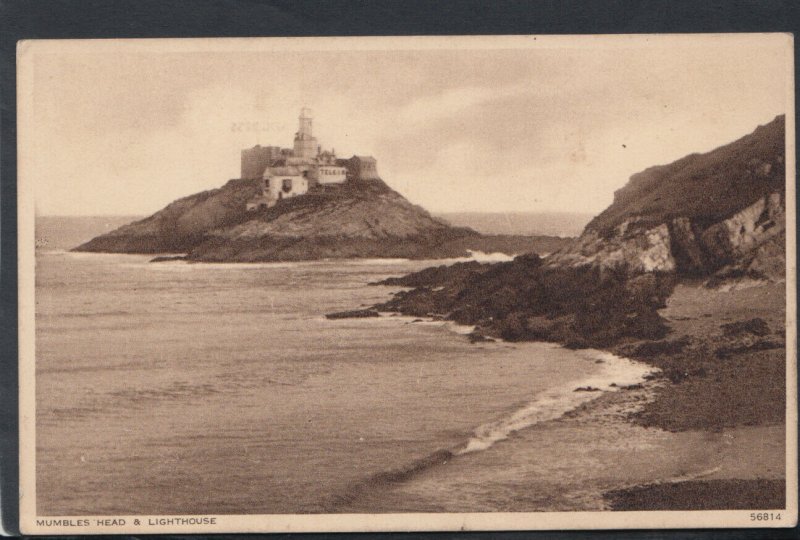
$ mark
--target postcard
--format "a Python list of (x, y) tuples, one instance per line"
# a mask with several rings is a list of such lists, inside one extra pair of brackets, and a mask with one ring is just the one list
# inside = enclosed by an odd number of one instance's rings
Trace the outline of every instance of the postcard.
[(18, 43), (21, 528), (27, 534), (506, 530), (719, 527), (793, 527), (797, 522), (796, 258), (793, 38), (787, 34), (33, 40)]

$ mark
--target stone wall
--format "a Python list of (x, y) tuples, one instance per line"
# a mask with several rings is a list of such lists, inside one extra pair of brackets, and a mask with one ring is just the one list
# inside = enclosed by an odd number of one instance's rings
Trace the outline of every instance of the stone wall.
[(266, 168), (274, 161), (282, 157), (281, 148), (274, 146), (268, 146), (264, 147), (257, 145), (249, 149), (245, 149), (241, 151), (241, 179), (254, 179), (261, 178)]

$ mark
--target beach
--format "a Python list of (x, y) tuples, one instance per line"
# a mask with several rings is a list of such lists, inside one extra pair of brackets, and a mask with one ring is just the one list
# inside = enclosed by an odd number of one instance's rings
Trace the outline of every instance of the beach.
[[(669, 354), (628, 347), (570, 350), (555, 344), (469, 340), (470, 326), (387, 313), (377, 318), (325, 320), (324, 313), (378, 303), (400, 288), (367, 284), (430, 266), (429, 261), (363, 260), (299, 263), (230, 264), (148, 263), (149, 256), (68, 253), (57, 240), (60, 234), (69, 243), (85, 229), (47, 230), (51, 243), (39, 251), (37, 274), (37, 467), (41, 515), (98, 514), (450, 512), (656, 509), (674, 499), (671, 509), (698, 507), (751, 508), (782, 504), (785, 473), (783, 408), (785, 404), (782, 348), (737, 352), (722, 361), (713, 355), (714, 348), (741, 342), (741, 337), (724, 335), (719, 323), (762, 317), (773, 334), (782, 328), (783, 287), (777, 284), (718, 292), (679, 284), (661, 312), (672, 329), (664, 343), (692, 341), (691, 347), (658, 346)], [(696, 371), (702, 347), (711, 347), (702, 377)], [(683, 367), (688, 375), (670, 380)]]
[[(785, 505), (786, 445), (785, 423), (787, 362), (785, 344), (785, 283), (744, 282), (721, 290), (707, 289), (700, 282), (678, 285), (661, 313), (672, 329), (671, 339), (688, 343), (681, 350), (647, 355), (647, 363), (668, 371), (674, 377), (645, 383), (642, 390), (650, 395), (646, 404), (629, 418), (634, 424), (720, 441), (718, 445), (709, 447), (710, 467), (702, 478), (673, 483), (645, 485), (608, 494), (613, 508), (619, 510), (781, 508)], [(747, 332), (737, 337), (720, 326), (756, 318), (766, 323), (758, 337)], [(618, 347), (616, 351), (632, 353), (630, 348)]]

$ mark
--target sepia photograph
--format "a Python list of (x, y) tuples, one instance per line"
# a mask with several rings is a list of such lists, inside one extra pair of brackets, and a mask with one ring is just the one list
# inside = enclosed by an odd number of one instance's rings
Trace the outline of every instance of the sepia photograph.
[(793, 37), (768, 34), (34, 40), (18, 42), (20, 403), (20, 527), (27, 534), (577, 529), (675, 527), (794, 527), (797, 523), (796, 280)]

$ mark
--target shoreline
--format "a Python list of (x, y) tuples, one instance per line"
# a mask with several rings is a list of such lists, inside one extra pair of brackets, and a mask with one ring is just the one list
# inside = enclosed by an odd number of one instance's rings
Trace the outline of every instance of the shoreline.
[[(637, 478), (632, 471), (630, 479), (620, 474), (621, 484), (601, 491), (597, 502), (605, 511), (704, 510), (748, 510), (781, 509), (785, 507), (785, 425), (739, 426), (718, 430), (696, 429), (680, 431), (669, 431), (643, 426), (631, 417), (658, 399), (657, 393), (673, 383), (652, 380), (629, 392), (604, 395), (571, 411), (557, 421), (563, 424), (592, 429), (603, 428), (629, 437), (629, 444), (634, 444), (645, 433), (653, 433), (657, 450), (650, 450), (651, 455), (664, 455), (664, 463), (649, 463), (658, 473), (649, 471)], [(625, 460), (631, 471), (639, 470), (648, 456), (617, 449), (617, 456)]]
[[(661, 339), (626, 340), (609, 346), (591, 347), (657, 369), (628, 392), (605, 392), (567, 412), (560, 419), (581, 422), (599, 415), (609, 415), (633, 429), (657, 430), (678, 440), (687, 439), (687, 447), (707, 445), (709, 436), (715, 441), (714, 465), (703, 469), (702, 474), (649, 478), (602, 491), (599, 503), (605, 510), (778, 509), (785, 507), (786, 498), (785, 427), (785, 283), (764, 282), (716, 289), (705, 288), (700, 282), (682, 282), (677, 284), (659, 311), (669, 330)], [(502, 339), (479, 328), (466, 336), (473, 342)], [(622, 414), (610, 412), (632, 398), (635, 404)], [(405, 317), (423, 318), (417, 315), (394, 311)], [(568, 343), (548, 342), (569, 347)], [(430, 319), (448, 321), (442, 316)], [(688, 459), (686, 467), (696, 466)]]
[[(678, 285), (660, 311), (672, 330), (663, 339), (632, 341), (596, 349), (662, 370), (661, 376), (641, 383), (642, 388), (619, 392), (604, 392), (587, 402), (598, 407), (609, 404), (607, 394), (618, 397), (652, 394), (653, 400), (641, 399), (641, 410), (627, 412), (624, 422), (631, 426), (661, 429), (670, 433), (693, 432), (731, 435), (745, 444), (755, 445), (739, 428), (757, 426), (775, 427), (785, 407), (764, 407), (764, 402), (785, 400), (785, 378), (774, 379), (778, 392), (766, 391), (768, 378), (784, 375), (785, 351), (782, 344), (784, 285), (775, 283), (740, 289), (712, 290), (702, 288), (699, 283)], [(785, 480), (755, 476), (741, 466), (735, 478), (715, 476), (668, 482), (654, 477), (652, 482), (640, 482), (604, 492), (598, 503), (611, 510), (685, 509), (713, 503), (713, 495), (719, 495), (717, 502), (724, 508), (762, 508), (771, 501), (781, 501), (775, 493), (785, 492)], [(410, 324), (419, 318), (422, 323), (440, 323), (450, 331), (464, 336), (474, 343), (490, 340), (511, 344), (523, 344), (527, 342), (488, 338), (472, 325), (465, 325), (440, 317), (388, 315)], [(721, 396), (736, 405), (725, 413), (692, 396), (706, 396), (714, 388), (727, 390), (713, 395), (716, 401)], [(738, 456), (753, 469), (765, 452), (754, 452), (754, 456)], [(756, 324), (736, 326), (757, 319), (763, 320), (767, 330)], [(776, 462), (776, 452), (781, 449), (769, 448), (769, 460)], [(582, 404), (574, 409), (575, 414), (587, 413)], [(664, 501), (671, 501), (672, 507), (663, 508)], [(567, 344), (541, 341), (559, 347)], [(725, 495), (736, 492), (738, 498)], [(569, 411), (562, 416), (572, 418)]]
[(652, 388), (655, 400), (628, 419), (632, 424), (663, 429), (675, 433), (695, 432), (721, 434), (730, 438), (730, 446), (720, 458), (720, 469), (707, 477), (670, 483), (656, 482), (611, 491), (605, 494), (611, 510), (782, 509), (786, 503), (785, 422), (785, 377), (786, 363), (785, 332), (785, 283), (761, 283), (754, 287), (711, 290), (697, 283), (684, 283), (677, 286), (661, 313), (672, 329), (670, 337), (636, 354), (626, 345), (614, 347), (617, 351), (631, 353), (648, 364), (661, 368), (665, 376), (663, 382), (651, 381), (644, 385)]
[(646, 364), (594, 349), (583, 350), (589, 362), (595, 355), (594, 364), (601, 364), (598, 372), (590, 375), (583, 375), (560, 386), (551, 388), (512, 413), (509, 417), (477, 427), (465, 445), (454, 452), (456, 456), (487, 449), (496, 443), (507, 439), (515, 433), (549, 421), (556, 420), (583, 406), (591, 403), (601, 396), (638, 388), (654, 370)]
[[(513, 418), (523, 410), (536, 407), (537, 399), (493, 426), (478, 426), (467, 444), (453, 450), (452, 458), (491, 448), (496, 443), (521, 437), (547, 437), (553, 425), (580, 431), (607, 429), (628, 440), (630, 445), (655, 445), (666, 453), (681, 455), (681, 460), (667, 459), (653, 475), (642, 471), (648, 461), (625, 448), (616, 448), (617, 456), (637, 472), (628, 477), (624, 471), (618, 471), (620, 483), (584, 497), (584, 504), (607, 511), (715, 509), (719, 510), (781, 508), (785, 506), (785, 481), (783, 477), (785, 428), (774, 424), (763, 426), (737, 425), (719, 428), (711, 426), (665, 429), (652, 419), (643, 420), (643, 413), (664, 395), (673, 392), (681, 383), (672, 381), (662, 373), (663, 364), (637, 354), (637, 358), (620, 354), (631, 350), (622, 345), (603, 349), (579, 349), (587, 355), (609, 355), (615, 359), (644, 367), (639, 379), (629, 384), (614, 375), (598, 373), (571, 381), (562, 388), (586, 398), (570, 404), (569, 408), (551, 416), (546, 415), (513, 427)], [(408, 324), (433, 324), (472, 340), (474, 327), (435, 317), (416, 317), (393, 312), (381, 312), (380, 316)], [(563, 344), (553, 342), (511, 342), (492, 337), (488, 341), (521, 346), (530, 343), (538, 343), (563, 348)], [(670, 410), (672, 421), (681, 421), (675, 414), (680, 411)], [(699, 449), (708, 449), (712, 457), (703, 456)], [(605, 378), (605, 384), (593, 384), (600, 377)], [(525, 511), (521, 507), (502, 510)], [(685, 416), (691, 417), (691, 411), (684, 411)], [(779, 444), (763, 445), (777, 440)], [(678, 304), (683, 299), (679, 290)], [(748, 452), (738, 451), (743, 445)], [(604, 447), (604, 452), (615, 452)]]

